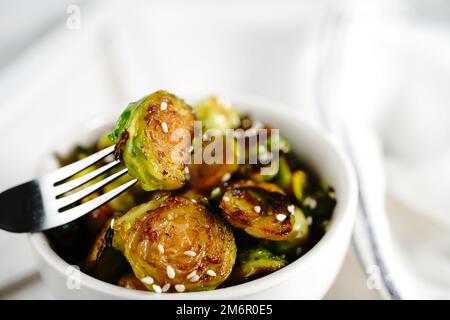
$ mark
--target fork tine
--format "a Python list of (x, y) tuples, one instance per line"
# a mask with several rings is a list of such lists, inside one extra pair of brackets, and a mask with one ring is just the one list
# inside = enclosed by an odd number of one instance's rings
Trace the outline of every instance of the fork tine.
[(80, 177), (76, 179), (54, 187), (54, 192), (55, 196), (58, 196), (76, 188), (91, 180), (95, 178), (101, 174), (116, 166), (120, 163), (120, 160), (116, 160), (114, 161), (109, 163), (99, 168)]
[(125, 168), (117, 173), (115, 173), (100, 181), (77, 192), (56, 200), (56, 208), (62, 209), (78, 201), (91, 194), (112, 181), (127, 173), (129, 169)]
[(119, 195), (137, 182), (137, 179), (132, 179), (124, 184), (108, 192), (101, 195), (94, 199), (80, 205), (58, 214), (52, 218), (54, 219), (53, 223), (58, 225), (64, 223), (68, 221), (72, 221), (92, 211)]
[(97, 152), (85, 158), (73, 163), (63, 167), (50, 174), (54, 184), (66, 179), (79, 172), (94, 164), (109, 155), (113, 153), (115, 149), (115, 145), (113, 145)]

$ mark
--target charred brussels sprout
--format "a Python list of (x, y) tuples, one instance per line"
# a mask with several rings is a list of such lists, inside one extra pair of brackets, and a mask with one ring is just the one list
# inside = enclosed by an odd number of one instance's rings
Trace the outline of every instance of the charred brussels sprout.
[(131, 103), (121, 115), (110, 137), (113, 142), (117, 144), (116, 149), (116, 156), (121, 157), (129, 170), (130, 175), (137, 178), (141, 183), (143, 189), (149, 191), (158, 189), (165, 190), (178, 189), (184, 185), (185, 177), (184, 171), (193, 132), (194, 117), (191, 109), (184, 101), (165, 91), (158, 91), (134, 103)]
[(182, 196), (164, 196), (132, 209), (114, 224), (115, 235), (114, 245), (122, 251), (131, 265), (136, 277), (141, 280), (149, 290), (160, 292), (161, 288), (167, 288), (171, 291), (194, 291), (214, 289), (228, 277), (234, 264), (236, 255), (236, 247), (233, 233), (219, 218), (212, 214), (202, 205)]
[(288, 200), (283, 191), (274, 184), (268, 183), (258, 183), (251, 181), (239, 181), (229, 186), (221, 199), (220, 206), (227, 221), (235, 227), (243, 230), (253, 237), (277, 241), (286, 240), (293, 229), (294, 218), (290, 213)]
[(193, 106), (196, 115), (196, 119), (202, 121), (203, 127), (205, 129), (214, 129), (219, 130), (224, 134), (226, 129), (230, 129), (238, 127), (240, 123), (240, 115), (238, 111), (230, 105), (230, 103), (217, 97), (212, 96), (204, 99), (199, 102)]
[(239, 252), (236, 260), (236, 264), (231, 277), (234, 282), (240, 283), (259, 278), (273, 272), (286, 266), (287, 262), (285, 259), (272, 253), (268, 250), (263, 248), (247, 248)]

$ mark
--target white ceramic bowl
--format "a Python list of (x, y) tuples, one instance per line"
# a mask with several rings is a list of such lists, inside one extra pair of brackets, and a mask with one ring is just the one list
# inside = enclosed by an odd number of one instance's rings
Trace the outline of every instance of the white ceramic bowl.
[[(55, 297), (66, 299), (319, 299), (323, 297), (333, 282), (341, 266), (349, 244), (355, 214), (357, 187), (351, 166), (340, 148), (326, 132), (307, 123), (297, 116), (295, 110), (271, 101), (245, 96), (239, 96), (230, 99), (236, 107), (251, 114), (254, 118), (280, 129), (280, 134), (286, 137), (291, 143), (295, 152), (304, 160), (326, 181), (336, 189), (337, 203), (329, 229), (320, 241), (306, 254), (282, 269), (257, 280), (231, 287), (211, 291), (162, 294), (158, 294), (127, 289), (98, 280), (84, 273), (74, 274), (68, 263), (58, 256), (51, 247), (46, 237), (41, 233), (30, 235), (31, 243), (39, 258), (41, 275)], [(91, 139), (96, 137), (100, 129), (107, 125), (111, 126), (116, 115), (109, 115), (93, 122), (95, 123), (81, 132), (87, 132)], [(76, 134), (63, 141), (67, 150), (87, 137), (81, 137), (78, 129)], [(73, 285), (74, 281), (79, 280), (79, 288)]]

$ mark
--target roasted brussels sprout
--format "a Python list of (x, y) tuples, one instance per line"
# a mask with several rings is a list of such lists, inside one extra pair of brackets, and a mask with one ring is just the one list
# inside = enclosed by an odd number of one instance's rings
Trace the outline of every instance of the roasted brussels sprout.
[(114, 240), (115, 247), (122, 251), (129, 262), (137, 278), (141, 280), (149, 290), (159, 292), (168, 290), (173, 291), (193, 291), (214, 289), (228, 277), (234, 264), (236, 255), (236, 248), (233, 233), (218, 217), (212, 214), (202, 205), (182, 196), (167, 196), (167, 195), (132, 209), (114, 224), (115, 235)]
[(240, 114), (236, 109), (232, 107), (230, 103), (217, 97), (212, 96), (204, 99), (199, 102), (193, 106), (196, 115), (196, 119), (202, 121), (203, 127), (205, 129), (214, 129), (218, 130), (224, 134), (227, 129), (237, 128), (240, 123)]
[(287, 261), (283, 258), (272, 253), (268, 250), (264, 248), (246, 248), (239, 252), (236, 260), (236, 264), (230, 279), (236, 283), (240, 283), (256, 279), (282, 268), (287, 265)]
[(136, 102), (130, 104), (121, 115), (110, 137), (113, 142), (117, 144), (116, 149), (116, 156), (121, 157), (129, 171), (130, 175), (137, 178), (142, 185), (143, 189), (149, 191), (158, 189), (163, 190), (173, 190), (182, 187), (185, 182), (185, 168), (189, 153), (190, 140), (193, 135), (194, 116), (191, 109), (185, 102), (174, 95), (164, 91), (158, 91)]
[(127, 268), (128, 264), (127, 262), (121, 253), (112, 247), (112, 242), (114, 231), (110, 228), (115, 218), (110, 219), (108, 219), (100, 233), (98, 235), (94, 242), (83, 266), (83, 271), (101, 280), (111, 283), (116, 283), (119, 278)]
[(249, 180), (235, 182), (228, 187), (221, 200), (220, 205), (224, 215), (229, 223), (235, 227), (243, 230), (254, 237), (259, 238), (278, 241), (282, 240), (286, 240), (293, 229), (293, 225), (295, 220), (289, 211), (290, 206), (287, 198), (282, 190), (274, 184), (268, 183), (257, 183)]

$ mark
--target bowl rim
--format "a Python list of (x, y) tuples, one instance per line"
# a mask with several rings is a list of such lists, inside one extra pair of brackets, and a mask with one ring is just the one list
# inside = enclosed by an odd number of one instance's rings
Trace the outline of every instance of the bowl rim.
[[(347, 193), (339, 198), (340, 206), (335, 208), (328, 230), (322, 237), (309, 251), (286, 266), (261, 278), (241, 284), (209, 291), (174, 293), (166, 293), (162, 294), (128, 289), (95, 278), (83, 272), (80, 272), (80, 281), (81, 287), (86, 287), (94, 291), (98, 291), (108, 296), (129, 299), (231, 299), (241, 296), (245, 296), (273, 287), (289, 278), (296, 269), (312, 263), (321, 253), (330, 241), (334, 239), (344, 223), (349, 220), (353, 223), (356, 206), (357, 185), (355, 175), (352, 167), (342, 148), (333, 136), (318, 126), (305, 119), (280, 115), (280, 110), (294, 112), (296, 110), (287, 105), (269, 99), (242, 94), (226, 94), (222, 96), (229, 97), (237, 105), (252, 105), (270, 112), (277, 113), (277, 117), (283, 117), (283, 121), (294, 123), (293, 127), (299, 126), (315, 135), (323, 147), (328, 148), (334, 155), (337, 166), (343, 172), (344, 182), (347, 186)], [(62, 276), (67, 278), (67, 270), (71, 265), (62, 259), (52, 248), (46, 236), (42, 233), (29, 234), (29, 239), (34, 249), (47, 265)], [(203, 95), (193, 95), (198, 97)]]

